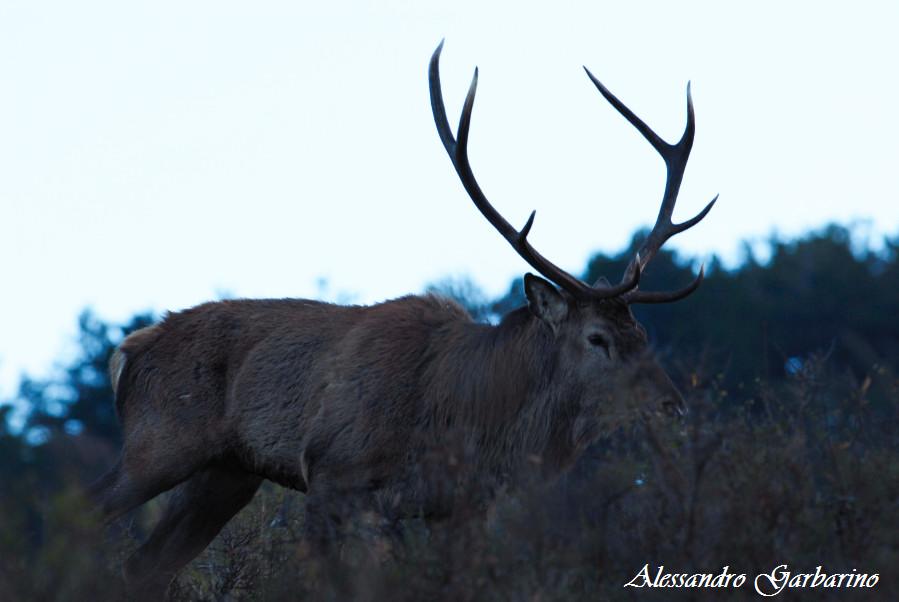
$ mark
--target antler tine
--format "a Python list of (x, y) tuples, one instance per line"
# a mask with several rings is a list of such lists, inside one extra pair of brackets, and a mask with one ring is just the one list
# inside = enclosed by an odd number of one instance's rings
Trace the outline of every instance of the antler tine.
[(704, 265), (702, 265), (698, 275), (690, 284), (680, 289), (674, 291), (656, 292), (643, 291), (636, 289), (624, 294), (624, 299), (627, 304), (639, 303), (666, 303), (680, 300), (690, 295), (697, 289), (704, 279)]
[(432, 111), (440, 138), (465, 189), (478, 209), (495, 229), (503, 236), (522, 258), (538, 272), (574, 296), (580, 298), (611, 298), (634, 289), (638, 283), (643, 269), (640, 265), (617, 285), (608, 287), (597, 286), (591, 287), (552, 263), (533, 248), (527, 239), (535, 217), (535, 211), (531, 213), (522, 230), (515, 229), (487, 200), (475, 178), (468, 160), (467, 145), (471, 118), (478, 80), (478, 71), (476, 67), (464, 104), (456, 136), (452, 132), (446, 113), (439, 76), (439, 59), (444, 44), (442, 40), (431, 57), (429, 68), (429, 83)]
[[(640, 268), (644, 269), (667, 239), (675, 234), (691, 228), (704, 218), (717, 201), (717, 196), (701, 211), (694, 217), (679, 224), (674, 224), (671, 219), (686, 166), (693, 143), (695, 131), (695, 117), (690, 84), (687, 85), (687, 122), (681, 139), (675, 144), (669, 144), (660, 137), (602, 84), (585, 66), (584, 68), (588, 76), (600, 92), (613, 107), (632, 124), (664, 159), (667, 171), (665, 189), (662, 202), (656, 222), (640, 250)], [(633, 271), (634, 261), (628, 268), (628, 272)]]

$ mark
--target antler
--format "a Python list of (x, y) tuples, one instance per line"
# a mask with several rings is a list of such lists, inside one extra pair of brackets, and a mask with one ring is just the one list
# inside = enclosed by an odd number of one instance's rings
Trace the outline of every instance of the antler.
[[(633, 273), (641, 272), (670, 237), (695, 225), (705, 217), (718, 199), (717, 195), (696, 216), (682, 223), (674, 224), (671, 219), (679, 190), (692, 146), (695, 132), (695, 118), (689, 82), (687, 88), (687, 123), (681, 139), (673, 145), (663, 140), (600, 82), (584, 67), (588, 76), (600, 92), (643, 136), (664, 159), (667, 172), (665, 189), (661, 206), (656, 222), (637, 254), (626, 270), (622, 280), (627, 282)], [(704, 265), (695, 280), (689, 285), (679, 290), (668, 292), (649, 292), (633, 289), (625, 294), (624, 299), (629, 303), (657, 303), (674, 301), (684, 298), (695, 290), (702, 281), (704, 274)]]
[(467, 146), (471, 117), (477, 85), (478, 71), (476, 67), (464, 104), (457, 132), (454, 137), (447, 118), (439, 78), (439, 60), (443, 45), (442, 40), (431, 57), (429, 69), (429, 82), (432, 110), (440, 138), (450, 158), (465, 189), (480, 212), (509, 243), (525, 261), (541, 274), (577, 298), (603, 299), (621, 295), (636, 288), (642, 272), (642, 264), (638, 255), (633, 268), (628, 270), (621, 283), (611, 287), (598, 282), (594, 286), (590, 286), (552, 263), (531, 246), (527, 238), (533, 224), (536, 211), (532, 212), (521, 230), (516, 229), (492, 206), (483, 193), (474, 176), (468, 160)]
[(532, 212), (522, 230), (517, 230), (490, 204), (477, 183), (468, 160), (467, 146), (471, 117), (477, 85), (478, 71), (476, 67), (465, 101), (455, 138), (449, 124), (443, 101), (439, 75), (439, 60), (443, 45), (442, 40), (430, 59), (429, 82), (432, 110), (440, 138), (467, 192), (480, 212), (525, 260), (541, 274), (577, 298), (601, 299), (620, 296), (628, 303), (658, 303), (676, 301), (692, 293), (704, 279), (704, 265), (692, 283), (681, 289), (668, 292), (649, 292), (637, 290), (642, 272), (661, 247), (670, 237), (695, 225), (705, 217), (717, 201), (718, 195), (698, 214), (685, 222), (674, 224), (671, 219), (693, 142), (695, 130), (695, 119), (689, 83), (687, 89), (687, 123), (681, 139), (673, 146), (662, 139), (615, 96), (585, 68), (586, 73), (600, 92), (644, 137), (664, 159), (667, 172), (665, 189), (661, 206), (655, 225), (638, 252), (628, 266), (619, 284), (611, 286), (602, 277), (590, 286), (552, 263), (533, 248), (527, 240), (536, 212)]

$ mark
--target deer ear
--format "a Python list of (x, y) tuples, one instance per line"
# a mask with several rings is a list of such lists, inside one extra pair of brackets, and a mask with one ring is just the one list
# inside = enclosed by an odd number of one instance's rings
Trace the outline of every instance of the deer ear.
[(552, 284), (546, 280), (528, 273), (524, 278), (525, 295), (528, 300), (530, 311), (537, 317), (544, 321), (555, 331), (567, 315), (568, 311), (568, 304), (566, 300)]

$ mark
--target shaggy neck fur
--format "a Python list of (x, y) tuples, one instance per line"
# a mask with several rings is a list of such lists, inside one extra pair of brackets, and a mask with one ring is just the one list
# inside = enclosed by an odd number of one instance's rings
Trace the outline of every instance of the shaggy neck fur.
[(568, 382), (559, 363), (551, 329), (530, 313), (526, 306), (509, 313), (498, 326), (455, 322), (439, 333), (425, 375), (429, 415), (427, 420), (440, 430), (456, 430), (464, 435), (467, 447), (482, 468), (501, 473), (510, 472), (527, 457), (540, 458), (546, 466), (566, 463), (572, 451), (571, 429), (577, 413), (574, 391), (560, 391), (554, 383)]

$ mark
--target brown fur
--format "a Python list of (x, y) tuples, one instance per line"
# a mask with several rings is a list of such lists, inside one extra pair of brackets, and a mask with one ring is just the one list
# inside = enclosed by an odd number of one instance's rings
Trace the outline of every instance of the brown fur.
[(456, 137), (450, 129), (440, 91), (438, 64), (442, 43), (432, 55), (429, 74), (432, 107), (440, 138), (476, 207), (532, 267), (568, 292), (560, 292), (546, 280), (529, 275), (524, 278), (528, 306), (509, 313), (498, 326), (476, 324), (456, 303), (437, 296), (409, 296), (368, 307), (342, 306), (303, 300), (247, 300), (210, 303), (168, 316), (159, 324), (128, 336), (109, 366), (125, 440), (119, 462), (91, 488), (107, 519), (117, 517), (164, 491), (175, 488), (167, 509), (148, 540), (126, 563), (126, 573), (143, 596), (158, 597), (170, 577), (208, 544), (225, 523), (251, 499), (263, 478), (306, 492), (305, 529), (309, 540), (324, 546), (343, 517), (361, 505), (379, 509), (389, 518), (446, 516), (460, 495), (470, 501), (538, 464), (545, 476), (565, 470), (598, 435), (601, 416), (624, 402), (634, 407), (682, 407), (683, 401), (667, 376), (647, 352), (645, 333), (631, 315), (628, 303), (675, 301), (694, 291), (703, 278), (676, 292), (659, 293), (636, 290), (642, 270), (667, 238), (702, 219), (714, 201), (692, 220), (675, 226), (670, 219), (693, 138), (692, 104), (683, 138), (675, 145), (665, 144), (591, 76), (598, 89), (663, 155), (669, 173), (658, 221), (618, 286), (599, 281), (590, 287), (543, 258), (526, 240), (534, 215), (519, 232), (484, 197), (467, 162), (467, 136), (477, 79), (472, 81)]
[[(125, 441), (119, 463), (92, 488), (107, 517), (114, 518), (172, 487), (178, 487), (159, 526), (127, 564), (125, 573), (151, 591), (150, 582), (162, 583), (208, 544), (221, 527), (250, 499), (263, 478), (306, 492), (308, 536), (326, 538), (347, 499), (375, 505), (397, 518), (410, 515), (441, 516), (451, 512), (459, 481), (445, 482), (441, 475), (448, 454), (458, 454), (469, 476), (488, 487), (508, 480), (537, 458), (548, 475), (565, 469), (597, 434), (596, 420), (627, 374), (642, 385), (627, 389), (637, 404), (681, 400), (659, 366), (647, 359), (645, 336), (625, 304), (615, 300), (579, 304), (541, 279), (530, 277), (529, 306), (511, 312), (496, 326), (475, 323), (459, 305), (439, 296), (409, 296), (368, 307), (335, 305), (309, 300), (240, 300), (209, 303), (167, 316), (160, 324), (132, 333), (111, 358), (110, 369)], [(609, 350), (600, 349), (585, 339), (598, 331), (608, 340)]]

